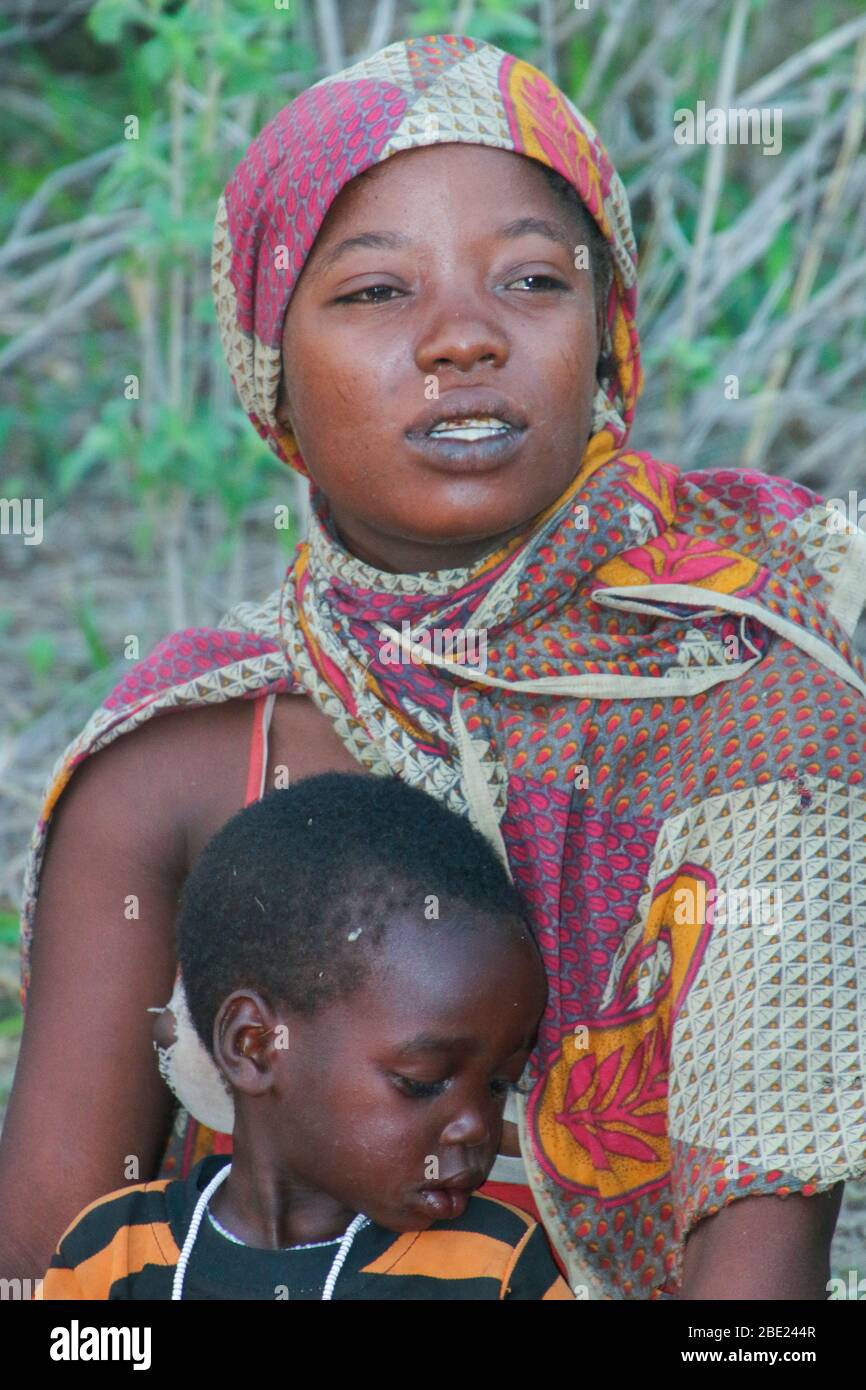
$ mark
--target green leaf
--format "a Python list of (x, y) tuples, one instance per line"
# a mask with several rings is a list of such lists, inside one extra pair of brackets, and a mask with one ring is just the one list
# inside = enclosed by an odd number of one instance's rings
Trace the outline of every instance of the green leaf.
[(133, 525), (131, 536), (134, 552), (138, 561), (152, 563), (154, 547), (154, 531), (153, 524), (150, 518), (146, 516), (139, 516)]
[(57, 645), (55, 639), (49, 633), (36, 633), (25, 647), (25, 658), (32, 672), (37, 679), (45, 678), (50, 673), (54, 666), (57, 658)]
[(766, 254), (767, 264), (771, 280), (775, 281), (782, 272), (793, 262), (793, 240), (791, 226), (785, 223), (778, 231)]
[(143, 44), (139, 49), (136, 56), (137, 61), (142, 71), (149, 80), (154, 83), (160, 83), (166, 78), (171, 70), (173, 60), (171, 50), (161, 36), (157, 36)]
[(93, 670), (99, 670), (108, 666), (111, 659), (97, 627), (94, 604), (90, 596), (86, 593), (72, 609), (73, 616), (84, 637)]
[[(447, 17), (448, 13), (448, 6), (444, 4), (429, 5), (412, 16), (410, 23), (411, 33), (416, 36), (425, 36), (448, 31)], [(476, 28), (476, 21), (473, 21), (473, 35)]]
[(123, 387), (123, 369), (121, 366), (116, 388), (119, 395), (103, 404), (98, 418), (87, 431), (77, 447), (61, 460), (57, 470), (57, 482), (62, 498), (66, 497), (97, 464), (113, 464), (133, 453), (139, 437), (136, 425), (136, 402), (125, 399), (121, 394)]
[(15, 945), (19, 942), (20, 928), (19, 918), (16, 914), (3, 911), (0, 915), (0, 944), (7, 945)]
[(108, 45), (117, 43), (127, 22), (138, 14), (139, 7), (135, 0), (98, 0), (87, 16), (86, 25), (90, 32), (99, 42)]
[(580, 92), (586, 81), (592, 61), (592, 54), (590, 48), (581, 35), (576, 35), (570, 49), (567, 62), (568, 82), (567, 91), (571, 94)]
[(539, 27), (529, 16), (515, 13), (485, 14), (481, 13), (472, 22), (472, 36), (480, 39), (501, 44), (509, 44), (522, 41), (527, 42), (534, 42), (539, 36)]
[[(18, 417), (18, 412), (14, 409), (10, 407), (2, 407), (0, 410), (0, 449), (3, 446)], [(9, 487), (9, 480), (4, 480), (3, 484), (4, 489)], [(7, 491), (5, 495), (10, 495)]]

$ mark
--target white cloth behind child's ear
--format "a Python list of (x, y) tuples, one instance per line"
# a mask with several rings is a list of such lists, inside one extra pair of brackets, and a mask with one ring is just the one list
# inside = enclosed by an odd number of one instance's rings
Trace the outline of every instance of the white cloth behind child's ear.
[(195, 1120), (221, 1133), (232, 1133), (234, 1123), (234, 1111), (231, 1093), (221, 1073), (199, 1038), (190, 1019), (181, 977), (178, 971), (172, 996), (167, 1006), (174, 1014), (176, 1041), (167, 1048), (156, 1046), (160, 1073), (181, 1104)]

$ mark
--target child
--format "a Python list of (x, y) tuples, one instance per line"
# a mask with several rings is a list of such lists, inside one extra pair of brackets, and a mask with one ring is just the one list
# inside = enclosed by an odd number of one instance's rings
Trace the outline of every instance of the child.
[(540, 956), (505, 870), (485, 840), (465, 819), (397, 780), (334, 773), (303, 780), (239, 812), (206, 846), (183, 887), (178, 925), (179, 955), (192, 1022), (218, 1067), (234, 1103), (233, 1154), (205, 1156), (185, 1179), (150, 1182), (115, 1192), (86, 1208), (62, 1237), (42, 1286), (45, 1299), (570, 1299), (541, 1229), (523, 1211), (472, 1192), (483, 1183), (497, 1154), (505, 1097), (521, 1076), (546, 1001), (546, 982)]

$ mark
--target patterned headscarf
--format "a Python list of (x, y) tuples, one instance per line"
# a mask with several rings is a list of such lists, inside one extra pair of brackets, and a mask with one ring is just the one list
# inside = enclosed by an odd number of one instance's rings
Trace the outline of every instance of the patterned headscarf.
[(237, 393), (252, 423), (278, 456), (306, 474), (294, 437), (280, 426), (275, 416), (281, 372), (281, 338), (287, 305), (325, 216), (341, 189), (355, 177), (398, 152), (435, 144), (465, 143), (503, 149), (531, 157), (555, 170), (573, 185), (608, 245), (613, 268), (599, 357), (614, 363), (609, 379), (598, 386), (593, 404), (592, 431), (589, 454), (625, 443), (642, 381), (636, 324), (636, 252), (625, 191), (591, 122), (538, 69), (488, 44), (466, 37), (443, 36), (398, 43), (307, 90), (268, 123), (247, 150), (219, 202), (213, 241), (213, 285), (222, 342)]

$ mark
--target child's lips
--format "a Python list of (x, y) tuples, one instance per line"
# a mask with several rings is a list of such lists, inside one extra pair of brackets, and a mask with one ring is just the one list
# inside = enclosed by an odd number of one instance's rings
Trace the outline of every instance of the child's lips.
[(472, 1188), (425, 1188), (420, 1193), (425, 1210), (434, 1219), (455, 1219), (462, 1215), (468, 1205), (472, 1192)]
[(457, 1175), (450, 1179), (434, 1183), (420, 1189), (420, 1195), (425, 1209), (436, 1219), (454, 1219), (462, 1215), (468, 1204), (473, 1191), (483, 1183), (484, 1175), (476, 1171)]

